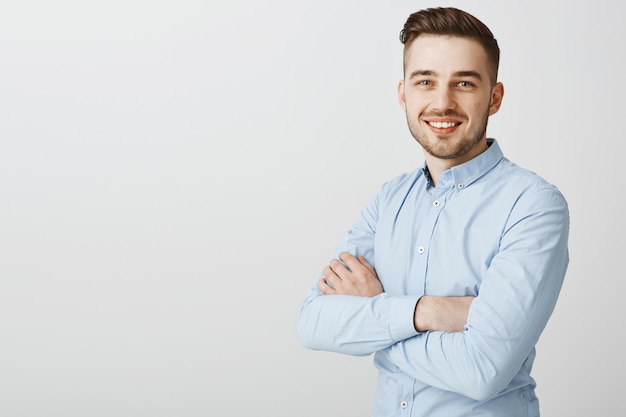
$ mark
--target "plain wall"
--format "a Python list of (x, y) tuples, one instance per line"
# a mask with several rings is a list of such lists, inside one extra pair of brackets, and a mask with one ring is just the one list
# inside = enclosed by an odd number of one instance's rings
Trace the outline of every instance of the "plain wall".
[(506, 157), (555, 183), (566, 196), (571, 209), (570, 266), (557, 308), (540, 341), (534, 374), (543, 416), (607, 415), (622, 408), (621, 385), (626, 347), (617, 325), (625, 314), (623, 266), (620, 254), (624, 207), (618, 171), (624, 139), (625, 51), (619, 40), (626, 38), (622, 16), (611, 1), (446, 2), (302, 1), (27, 1), (2, 2), (0, 17), (0, 415), (13, 417), (188, 416), (369, 416), (376, 376), (371, 357), (357, 358), (306, 350), (299, 345), (294, 327), (299, 303), (342, 235), (384, 181), (423, 164), (422, 151), (410, 136), (395, 94), (402, 67), (399, 32), (408, 14), (427, 6), (456, 5), (476, 15), (492, 29), (502, 48), (500, 78), (505, 87), (503, 107), (489, 120), (488, 135), (498, 139)]

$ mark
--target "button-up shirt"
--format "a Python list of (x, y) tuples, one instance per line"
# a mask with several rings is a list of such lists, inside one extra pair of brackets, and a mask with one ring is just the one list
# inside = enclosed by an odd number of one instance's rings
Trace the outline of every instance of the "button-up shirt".
[[(442, 172), (436, 187), (432, 184), (426, 166), (386, 182), (365, 208), (337, 247), (335, 254), (345, 251), (362, 256), (373, 265), (384, 288), (384, 293), (374, 297), (322, 294), (314, 281), (302, 303), (298, 319), (298, 332), (303, 345), (309, 348), (353, 355), (375, 355), (374, 361), (379, 373), (373, 416), (409, 416), (446, 417), (467, 415), (523, 417), (540, 415), (534, 380), (530, 375), (535, 355), (535, 346), (555, 307), (569, 261), (568, 252), (569, 213), (566, 201), (558, 189), (540, 177), (505, 158), (497, 142), (489, 138), (489, 148), (472, 160)], [(416, 303), (422, 295), (451, 296), (476, 296), (470, 308), (463, 332), (416, 331), (413, 320)]]

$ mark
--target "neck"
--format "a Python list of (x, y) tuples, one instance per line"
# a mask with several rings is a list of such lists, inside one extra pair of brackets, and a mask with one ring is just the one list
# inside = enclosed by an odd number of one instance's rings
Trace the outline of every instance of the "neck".
[(442, 172), (454, 166), (454, 164), (446, 163), (448, 160), (436, 158), (429, 154), (425, 153), (426, 164), (433, 184), (436, 187)]
[(486, 139), (481, 142), (480, 146), (476, 146), (465, 154), (455, 158), (445, 159), (447, 158), (440, 158), (432, 155), (425, 151), (424, 152), (426, 164), (434, 186), (437, 186), (440, 177), (442, 172), (455, 166), (460, 165), (476, 157), (488, 149), (488, 144)]

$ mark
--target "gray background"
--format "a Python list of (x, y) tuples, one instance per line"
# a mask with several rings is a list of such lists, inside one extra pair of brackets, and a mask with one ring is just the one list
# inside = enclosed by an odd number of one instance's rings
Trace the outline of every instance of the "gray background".
[(376, 379), (371, 357), (355, 358), (301, 349), (294, 328), (300, 300), (357, 214), (384, 181), (422, 164), (422, 153), (409, 134), (395, 94), (401, 74), (401, 46), (397, 35), (409, 13), (426, 6), (457, 5), (476, 15), (493, 30), (502, 48), (501, 79), (506, 89), (502, 110), (490, 119), (488, 135), (499, 139), (506, 156), (558, 185), (569, 201), (571, 212), (571, 264), (557, 308), (539, 344), (535, 371), (543, 416), (611, 415), (622, 408), (623, 339), (618, 337), (624, 312), (621, 256), (624, 206), (617, 169), (624, 138), (624, 23), (613, 2), (529, 1), (523, 2), (319, 1), (23, 1), (2, 1), (0, 17), (0, 416), (369, 416)]

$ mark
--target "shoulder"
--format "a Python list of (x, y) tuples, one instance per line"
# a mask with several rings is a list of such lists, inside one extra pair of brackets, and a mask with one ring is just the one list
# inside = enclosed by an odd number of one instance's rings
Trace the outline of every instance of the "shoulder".
[(500, 163), (495, 169), (496, 178), (497, 177), (504, 180), (503, 183), (508, 187), (512, 187), (519, 190), (535, 191), (546, 190), (551, 190), (557, 193), (561, 194), (557, 186), (551, 183), (535, 172), (520, 166), (503, 157)]
[(529, 208), (533, 207), (536, 210), (552, 210), (556, 209), (562, 211), (566, 216), (568, 212), (568, 205), (565, 197), (558, 187), (533, 171), (515, 164), (506, 158), (502, 158), (501, 162), (494, 168), (494, 172), (490, 175), (492, 184), (498, 184), (494, 186), (502, 196), (508, 196), (515, 201), (515, 206)]
[(418, 183), (427, 181), (425, 177), (423, 168), (418, 168), (409, 172), (405, 172), (398, 175), (385, 182), (381, 187), (379, 193), (379, 197), (387, 197), (401, 193), (406, 193)]

